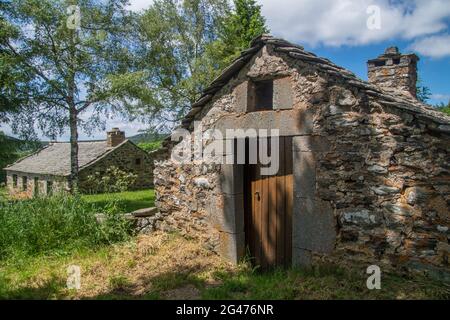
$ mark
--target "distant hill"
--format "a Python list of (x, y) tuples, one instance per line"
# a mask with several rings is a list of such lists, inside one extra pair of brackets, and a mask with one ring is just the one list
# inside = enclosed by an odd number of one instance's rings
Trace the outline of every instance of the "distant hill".
[(0, 182), (5, 182), (5, 173), (2, 169), (8, 165), (13, 163), (19, 159), (35, 151), (44, 145), (40, 142), (34, 141), (28, 141), (22, 140), (12, 137), (6, 135), (0, 131)]
[(162, 147), (162, 142), (168, 135), (169, 134), (153, 133), (142, 133), (131, 137), (128, 137), (128, 139), (137, 145), (144, 150), (148, 152), (152, 152)]
[(167, 137), (168, 135), (169, 134), (151, 133), (142, 133), (127, 138), (135, 144), (146, 143), (150, 143), (160, 141)]

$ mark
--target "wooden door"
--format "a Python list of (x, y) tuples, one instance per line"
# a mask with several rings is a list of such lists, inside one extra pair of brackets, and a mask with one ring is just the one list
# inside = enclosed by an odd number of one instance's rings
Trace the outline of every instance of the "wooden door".
[(245, 165), (245, 200), (244, 204), (245, 212), (246, 244), (255, 265), (259, 265), (264, 270), (279, 266), (289, 267), (291, 263), (292, 249), (292, 218), (293, 196), (292, 151), (292, 137), (280, 137), (279, 146), (279, 159), (280, 164), (278, 174), (271, 176), (262, 176), (260, 171), (261, 165), (259, 164), (254, 165), (248, 164)]

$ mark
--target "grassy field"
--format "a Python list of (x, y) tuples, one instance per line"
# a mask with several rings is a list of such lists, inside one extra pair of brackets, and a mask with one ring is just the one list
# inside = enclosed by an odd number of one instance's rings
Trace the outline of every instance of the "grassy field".
[(137, 191), (130, 191), (118, 193), (99, 194), (91, 195), (83, 195), (82, 198), (87, 202), (101, 208), (107, 206), (112, 200), (119, 201), (120, 206), (126, 213), (131, 212), (140, 209), (152, 207), (154, 206), (155, 194), (153, 190), (141, 190)]
[[(307, 269), (279, 270), (264, 274), (252, 269), (246, 264), (232, 266), (194, 240), (187, 240), (178, 235), (160, 233), (149, 236), (140, 236), (128, 242), (102, 247), (96, 250), (84, 250), (65, 256), (48, 256), (9, 263), (0, 264), (0, 298), (33, 299), (450, 299), (450, 289), (449, 285), (422, 277), (408, 277), (391, 274), (382, 274), (382, 290), (368, 290), (366, 286), (366, 275), (363, 269), (346, 270), (331, 265)], [(81, 267), (81, 290), (66, 289), (67, 268), (70, 264)]]
[[(147, 236), (133, 236), (127, 222), (122, 220), (122, 213), (153, 206), (154, 191), (143, 191), (75, 197), (57, 197), (1, 203), (0, 220), (0, 299), (446, 299), (450, 299), (450, 285), (420, 276), (408, 277), (403, 275), (382, 273), (382, 290), (368, 290), (366, 286), (367, 275), (364, 268), (351, 270), (329, 265), (306, 269), (277, 270), (264, 274), (252, 269), (248, 263), (234, 266), (222, 260), (219, 256), (205, 249), (202, 243), (184, 238), (177, 234), (157, 233)], [(67, 267), (74, 265), (81, 268), (81, 286), (80, 290), (66, 289)], [(109, 219), (102, 224), (98, 224), (94, 215), (103, 209)]]
[[(127, 213), (140, 209), (152, 207), (154, 206), (155, 195), (154, 190), (151, 189), (147, 190), (130, 191), (118, 193), (111, 193), (88, 195), (82, 195), (83, 200), (101, 209), (105, 207), (113, 201), (117, 201), (122, 209)], [(4, 201), (7, 196), (6, 188), (2, 187), (0, 190), (0, 201)]]

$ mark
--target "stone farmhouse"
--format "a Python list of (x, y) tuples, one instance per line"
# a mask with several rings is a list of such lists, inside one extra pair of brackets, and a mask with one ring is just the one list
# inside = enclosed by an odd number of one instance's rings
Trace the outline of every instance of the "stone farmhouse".
[[(152, 228), (166, 230), (175, 229), (204, 240), (205, 245), (235, 263), (249, 253), (263, 269), (275, 266), (306, 265), (319, 261), (336, 261), (340, 263), (360, 263), (402, 268), (449, 271), (450, 203), (450, 118), (416, 99), (417, 55), (401, 54), (397, 48), (390, 48), (376, 59), (368, 61), (369, 82), (360, 80), (353, 73), (284, 40), (264, 35), (252, 41), (251, 48), (243, 52), (206, 90), (182, 122), (181, 127), (192, 132), (196, 121), (202, 125), (204, 131), (217, 128), (226, 138), (226, 129), (279, 129), (279, 172), (271, 176), (261, 176), (262, 163), (219, 164), (206, 160), (180, 164), (170, 156), (179, 143), (165, 140), (163, 156), (155, 163), (154, 180), (159, 213), (154, 219)], [(203, 139), (203, 147), (213, 140)], [(236, 147), (243, 141), (232, 140)], [(250, 137), (242, 145), (249, 146)]]
[[(91, 141), (79, 142), (79, 186), (81, 191), (89, 191), (88, 177), (96, 173), (104, 174), (108, 168), (114, 166), (125, 172), (132, 172), (138, 176), (132, 188), (136, 189), (153, 187), (153, 162), (149, 154), (125, 138), (125, 133), (114, 127), (113, 130), (107, 133), (107, 139), (100, 141)], [(48, 145), (33, 154), (18, 161), (4, 169), (7, 174), (7, 188), (12, 196), (24, 198), (64, 191), (68, 189), (68, 178), (70, 174), (70, 144), (66, 142), (56, 142)]]

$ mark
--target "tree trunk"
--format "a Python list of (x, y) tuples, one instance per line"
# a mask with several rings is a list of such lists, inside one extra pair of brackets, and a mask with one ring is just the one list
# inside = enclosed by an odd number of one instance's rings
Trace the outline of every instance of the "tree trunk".
[(77, 111), (75, 106), (70, 106), (70, 117), (69, 121), (70, 131), (70, 167), (71, 169), (69, 181), (69, 189), (72, 194), (78, 192), (78, 134)]
[(75, 100), (76, 85), (75, 78), (76, 80), (75, 69), (76, 71), (74, 60), (75, 62), (76, 49), (74, 40), (77, 35), (76, 30), (71, 30), (72, 32), (70, 39), (69, 54), (71, 64), (68, 71), (68, 98), (69, 116), (70, 138), (70, 167), (69, 188), (71, 193), (74, 194), (78, 192), (78, 123), (78, 111), (76, 107)]

